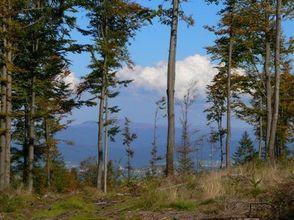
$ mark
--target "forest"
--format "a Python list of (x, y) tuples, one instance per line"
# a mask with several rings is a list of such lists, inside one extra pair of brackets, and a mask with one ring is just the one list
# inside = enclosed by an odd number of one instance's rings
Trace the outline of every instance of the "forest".
[[(294, 219), (294, 213), (294, 98), (293, 49), (293, 20), (294, 2), (290, 0), (203, 0), (208, 10), (216, 5), (221, 9), (217, 13), (217, 24), (202, 27), (214, 37), (209, 46), (203, 46), (217, 73), (205, 87), (205, 120), (210, 129), (206, 148), (212, 158), (201, 170), (194, 157), (202, 140), (193, 141), (194, 132), (192, 119), (198, 97), (197, 92), (200, 83), (190, 80), (181, 99), (177, 97), (178, 64), (177, 59), (181, 26), (193, 27), (198, 21), (186, 11), (184, 6), (195, 0), (0, 0), (1, 13), (0, 26), (0, 87), (1, 92), (0, 107), (0, 219), (211, 219)], [(155, 24), (168, 28), (169, 45), (166, 52), (165, 93), (159, 100), (148, 104), (154, 113), (148, 120), (152, 123), (152, 137), (149, 141), (149, 166), (137, 169), (133, 162), (137, 149), (134, 144), (139, 137), (133, 127), (132, 115), (121, 115), (124, 106), (117, 105), (115, 101), (125, 89), (135, 83), (134, 79), (120, 76), (125, 69), (136, 70), (130, 48), (139, 32), (147, 26), (152, 29)], [(61, 140), (57, 134), (69, 128), (74, 121), (73, 111), (85, 111), (94, 107), (97, 111), (92, 120), (96, 122), (95, 154), (83, 160), (78, 166), (68, 166), (60, 150), (61, 143), (72, 146), (71, 150), (75, 151), (73, 140)], [(76, 56), (89, 55), (88, 73), (79, 73), (80, 78), (75, 85), (69, 79), (72, 75), (70, 53)], [(125, 163), (117, 164), (111, 159), (111, 142), (119, 144), (124, 152)], [(236, 144), (232, 142), (235, 120), (250, 126), (250, 132), (244, 131), (240, 140)], [(164, 132), (166, 136), (163, 155), (160, 150), (159, 131), (161, 123), (165, 123)], [(80, 38), (91, 39), (85, 43), (73, 38), (73, 32), (79, 33)], [(81, 13), (85, 13), (86, 25), (78, 19)], [(216, 164), (212, 157), (214, 148), (218, 150)], [(132, 106), (138, 113), (143, 106)], [(149, 8), (146, 2), (153, 2)], [(118, 143), (118, 134), (122, 140)], [(197, 31), (194, 37), (197, 42)]]

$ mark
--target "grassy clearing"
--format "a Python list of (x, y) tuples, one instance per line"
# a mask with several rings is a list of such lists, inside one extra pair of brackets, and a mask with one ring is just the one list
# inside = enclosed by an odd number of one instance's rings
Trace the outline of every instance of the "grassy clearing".
[(124, 219), (142, 219), (142, 213), (152, 219), (153, 213), (160, 213), (160, 218), (167, 214), (168, 218), (179, 213), (183, 213), (188, 216), (203, 216), (207, 217), (220, 216), (230, 216), (247, 215), (249, 210), (248, 203), (266, 203), (268, 207), (275, 207), (275, 209), (269, 208), (265, 208), (255, 213), (250, 213), (254, 216), (262, 217), (267, 219), (272, 217), (279, 212), (287, 219), (294, 211), (293, 205), (294, 191), (294, 165), (293, 161), (288, 161), (283, 163), (279, 163), (276, 167), (270, 167), (265, 164), (251, 164), (240, 167), (235, 167), (229, 170), (225, 170), (193, 176), (167, 178), (158, 178), (139, 181), (135, 181), (128, 186), (122, 185), (106, 195), (90, 187), (84, 187), (78, 192), (67, 194), (55, 194), (44, 196), (34, 196), (21, 192), (0, 194), (0, 214), (7, 219), (72, 219), (76, 220), (85, 219), (111, 219), (115, 218)]
[(90, 201), (86, 201), (80, 196), (76, 195), (76, 196), (69, 197), (69, 198), (58, 201), (54, 203), (47, 209), (42, 210), (38, 211), (33, 215), (32, 219), (46, 219), (56, 217), (56, 218), (60, 216), (65, 215), (72, 216), (78, 219), (84, 216), (91, 216), (95, 210), (94, 204), (90, 203)]

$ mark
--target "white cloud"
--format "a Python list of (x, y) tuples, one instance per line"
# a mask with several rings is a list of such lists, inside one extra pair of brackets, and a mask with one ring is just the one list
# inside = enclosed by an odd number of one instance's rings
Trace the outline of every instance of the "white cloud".
[[(210, 83), (217, 71), (211, 62), (208, 57), (195, 54), (184, 59), (176, 62), (176, 90), (175, 94), (176, 98), (181, 99), (184, 95), (189, 85), (192, 81), (197, 81), (197, 87), (198, 95), (202, 96), (205, 94), (206, 86)], [(160, 62), (154, 66), (148, 66), (144, 67), (140, 66), (135, 66), (132, 70), (126, 67), (122, 69), (119, 74), (120, 79), (134, 79), (133, 86), (140, 88), (152, 91), (156, 91), (164, 95), (166, 88), (167, 66), (167, 62)]]
[(80, 81), (81, 80), (77, 77), (76, 76), (73, 72), (71, 72), (63, 78), (64, 82), (67, 84), (69, 84), (69, 88), (72, 90), (76, 90), (77, 87)]

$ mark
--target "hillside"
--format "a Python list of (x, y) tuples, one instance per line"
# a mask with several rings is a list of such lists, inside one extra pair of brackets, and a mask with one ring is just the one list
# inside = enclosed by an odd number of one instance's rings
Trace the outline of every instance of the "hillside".
[[(70, 126), (56, 135), (57, 138), (65, 141), (60, 141), (59, 148), (66, 162), (71, 165), (78, 165), (80, 162), (88, 157), (92, 157), (97, 155), (97, 123), (93, 121), (88, 121), (81, 124), (73, 125)], [(135, 151), (135, 156), (133, 160), (134, 167), (145, 167), (149, 165), (151, 144), (153, 136), (153, 125), (145, 123), (132, 123), (132, 130), (136, 133), (138, 137), (134, 142), (133, 146)], [(114, 142), (110, 142), (110, 159), (118, 163), (124, 164), (125, 160), (125, 151), (122, 145), (122, 139), (121, 134), (118, 134)], [(195, 161), (201, 159), (201, 160), (210, 159), (211, 148), (209, 143), (207, 143), (207, 136), (201, 144), (196, 145), (199, 150), (195, 152), (193, 156)], [(163, 155), (165, 154), (166, 130), (166, 126), (158, 126), (158, 146), (159, 154)], [(232, 152), (233, 153), (240, 138), (244, 130), (242, 127), (237, 127), (233, 129)], [(200, 131), (195, 134), (193, 138), (194, 142), (210, 132), (209, 127), (205, 126), (202, 126)], [(180, 142), (181, 128), (176, 128), (176, 143)], [(215, 148), (214, 151), (214, 160), (219, 160), (219, 149)], [(123, 128), (123, 122), (121, 119), (119, 122), (120, 127)], [(67, 139), (71, 141), (73, 145), (66, 143)]]
[(81, 186), (72, 191), (61, 194), (51, 192), (31, 195), (20, 189), (16, 191), (0, 193), (0, 219), (10, 220), (15, 219), (32, 219), (36, 220), (47, 219), (55, 220), (66, 219), (85, 220), (98, 219), (155, 220), (168, 219), (172, 220), (199, 219), (243, 219), (247, 218), (268, 219), (294, 219), (294, 206), (293, 202), (294, 190), (293, 161), (283, 161), (274, 168), (269, 168), (267, 163), (252, 163), (242, 166), (216, 172), (177, 177), (167, 179), (163, 177), (136, 181), (130, 183), (122, 182), (118, 185), (112, 185), (107, 195), (93, 188)]

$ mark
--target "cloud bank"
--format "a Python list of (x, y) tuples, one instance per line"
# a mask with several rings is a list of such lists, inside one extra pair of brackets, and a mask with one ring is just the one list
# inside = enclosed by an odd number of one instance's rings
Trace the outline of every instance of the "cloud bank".
[[(204, 96), (205, 94), (206, 87), (217, 73), (217, 69), (212, 64), (208, 57), (196, 54), (183, 59), (176, 62), (176, 84), (175, 88), (176, 90), (175, 94), (176, 98), (181, 99), (187, 91), (187, 88), (192, 82), (197, 81), (197, 87), (196, 85), (198, 95)], [(126, 67), (122, 69), (119, 73), (119, 79), (132, 79), (135, 81), (131, 84), (137, 88), (142, 88), (146, 90), (152, 91), (156, 91), (164, 95), (166, 89), (167, 71), (167, 62), (158, 62), (155, 66), (145, 66), (145, 67), (137, 65), (132, 70)]]

